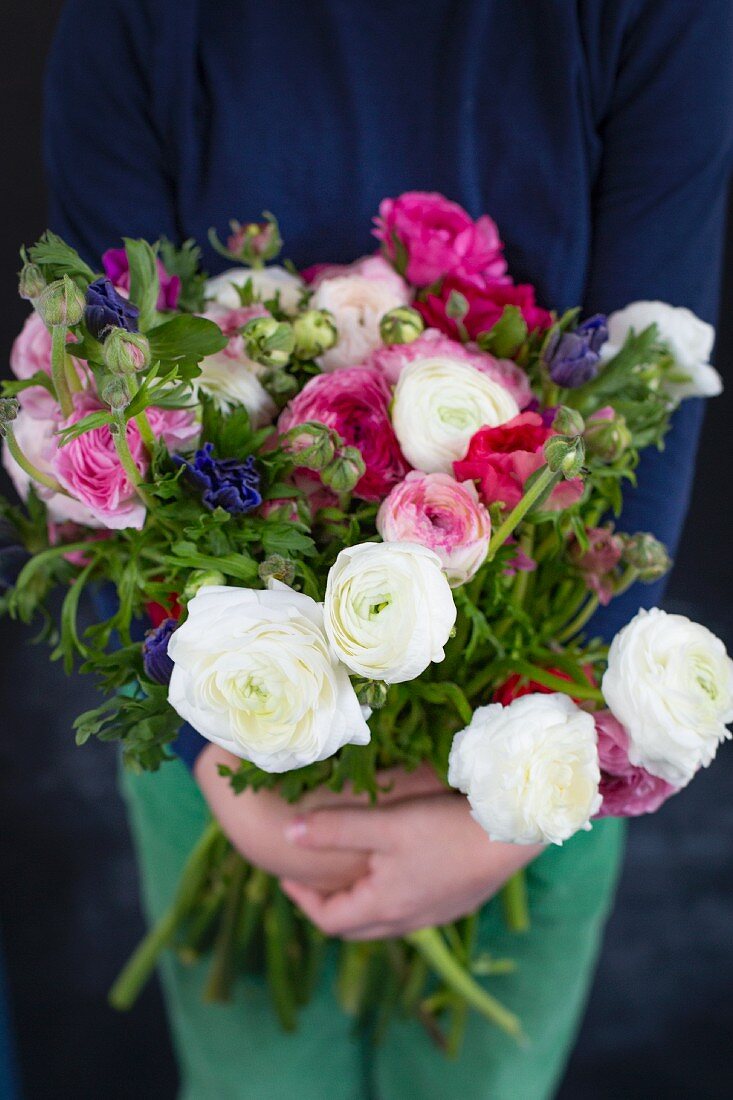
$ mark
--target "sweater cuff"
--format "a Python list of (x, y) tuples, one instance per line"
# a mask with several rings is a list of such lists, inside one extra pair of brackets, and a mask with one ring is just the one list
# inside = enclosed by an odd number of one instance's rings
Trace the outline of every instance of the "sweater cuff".
[(181, 728), (176, 738), (169, 746), (172, 752), (192, 771), (198, 757), (202, 751), (210, 742), (195, 730), (189, 723), (185, 723)]

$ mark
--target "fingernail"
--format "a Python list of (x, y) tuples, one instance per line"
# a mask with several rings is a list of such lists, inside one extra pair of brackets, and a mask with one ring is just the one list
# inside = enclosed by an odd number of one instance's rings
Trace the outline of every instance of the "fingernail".
[(291, 842), (295, 842), (305, 836), (307, 831), (307, 825), (304, 817), (297, 817), (291, 821), (285, 826), (284, 831), (286, 839)]

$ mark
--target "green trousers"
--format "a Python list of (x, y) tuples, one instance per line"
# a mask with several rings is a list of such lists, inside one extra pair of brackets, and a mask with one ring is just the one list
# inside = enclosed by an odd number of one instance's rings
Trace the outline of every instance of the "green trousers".
[[(369, 1048), (337, 1004), (332, 991), (334, 970), (326, 971), (310, 1005), (302, 1011), (297, 1032), (283, 1034), (272, 1010), (264, 982), (256, 977), (241, 980), (230, 1005), (205, 1005), (201, 998), (206, 966), (184, 967), (168, 952), (162, 965), (162, 981), (180, 1067), (182, 1100), (404, 1100), (442, 1100), (455, 1094), (465, 1100), (543, 1100), (553, 1095), (576, 1031), (594, 969), (604, 922), (611, 902), (623, 845), (623, 823), (606, 819), (560, 848), (549, 849), (527, 871), (532, 924), (528, 934), (511, 934), (505, 929), (497, 901), (485, 905), (480, 922), (480, 945), (494, 955), (518, 960), (516, 972), (491, 979), (490, 990), (521, 1017), (530, 1044), (522, 1049), (475, 1014), (470, 1016), (461, 1057), (449, 1061), (435, 1048), (417, 1022), (395, 1019), (381, 1045)], [(150, 919), (156, 919), (171, 901), (185, 859), (208, 819), (203, 798), (183, 763), (168, 763), (157, 773), (123, 778), (141, 870), (144, 901)]]

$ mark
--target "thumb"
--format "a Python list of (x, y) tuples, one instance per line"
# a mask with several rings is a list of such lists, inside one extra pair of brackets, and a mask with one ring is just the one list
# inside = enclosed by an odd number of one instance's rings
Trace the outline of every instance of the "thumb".
[(385, 812), (375, 807), (337, 807), (316, 810), (292, 819), (285, 827), (285, 836), (292, 843), (301, 847), (312, 848), (347, 849), (366, 851), (384, 851), (390, 846), (386, 835), (387, 823)]

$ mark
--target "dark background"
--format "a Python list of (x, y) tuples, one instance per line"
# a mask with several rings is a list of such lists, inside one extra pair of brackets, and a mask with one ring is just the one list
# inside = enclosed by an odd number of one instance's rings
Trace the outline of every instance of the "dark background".
[[(142, 932), (135, 870), (124, 811), (116, 790), (114, 749), (93, 743), (77, 751), (70, 729), (75, 714), (98, 701), (90, 686), (48, 665), (46, 649), (27, 646), (33, 633), (12, 623), (0, 622), (0, 916), (24, 1093), (30, 1099), (174, 1097), (176, 1080), (158, 989), (149, 989), (131, 1014), (121, 1017), (105, 1006), (105, 993), (118, 968)], [(622, 882), (583, 1029), (560, 1093), (560, 1100), (730, 1097), (733, 1072), (733, 751), (725, 749), (715, 765), (657, 815), (633, 822)], [(15, 4), (4, 12), (1, 86), (4, 209), (0, 227), (0, 352), (3, 362), (27, 311), (16, 293), (17, 247), (34, 240), (46, 226), (39, 135), (42, 67), (60, 2)], [(731, 394), (710, 404), (699, 463), (695, 497), (665, 606), (707, 623), (733, 650), (731, 522)], [(733, 344), (733, 240), (728, 249), (717, 357), (718, 368), (729, 378)]]

